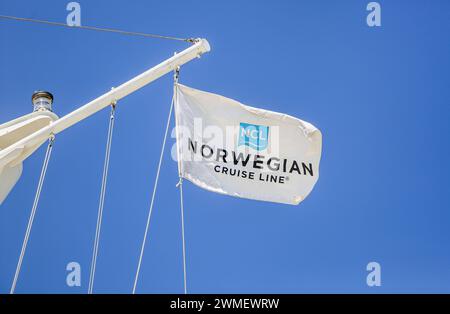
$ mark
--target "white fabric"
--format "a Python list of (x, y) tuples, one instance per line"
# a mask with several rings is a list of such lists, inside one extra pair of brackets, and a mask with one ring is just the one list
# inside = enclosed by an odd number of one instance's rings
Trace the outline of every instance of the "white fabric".
[(297, 205), (310, 193), (318, 179), (322, 140), (321, 132), (311, 124), (288, 115), (247, 106), (228, 98), (218, 95), (201, 91), (177, 83), (176, 93), (177, 153), (180, 174), (186, 179), (207, 190), (238, 197)]

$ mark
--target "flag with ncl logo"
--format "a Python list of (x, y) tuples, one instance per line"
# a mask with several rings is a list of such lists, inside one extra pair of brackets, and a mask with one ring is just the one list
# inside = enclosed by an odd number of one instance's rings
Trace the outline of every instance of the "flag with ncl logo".
[(318, 179), (322, 140), (321, 132), (310, 123), (288, 115), (244, 105), (234, 100), (218, 95), (194, 89), (177, 83), (175, 98), (175, 107), (177, 130), (177, 154), (180, 176), (207, 190), (236, 197), (298, 205), (310, 193)]

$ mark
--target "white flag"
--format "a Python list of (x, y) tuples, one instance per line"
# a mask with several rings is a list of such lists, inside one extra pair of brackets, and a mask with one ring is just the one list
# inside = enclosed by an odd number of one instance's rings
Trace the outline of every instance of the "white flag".
[(247, 106), (226, 97), (190, 88), (180, 84), (176, 84), (175, 106), (177, 129), (177, 155), (180, 174), (184, 178), (205, 189), (224, 194), (251, 199), (291, 204), (299, 204), (310, 193), (318, 179), (322, 139), (321, 132), (311, 124), (288, 115)]

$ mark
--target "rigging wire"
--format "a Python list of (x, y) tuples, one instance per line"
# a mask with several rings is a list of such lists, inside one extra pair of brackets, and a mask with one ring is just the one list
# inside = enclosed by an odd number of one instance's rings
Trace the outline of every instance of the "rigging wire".
[(135, 294), (141, 266), (145, 246), (148, 232), (154, 203), (160, 172), (161, 167), (168, 133), (172, 112), (174, 105), (174, 96), (172, 99), (167, 121), (164, 137), (161, 149), (159, 161), (153, 189), (150, 205), (149, 211), (148, 215), (143, 239), (141, 247), (140, 255), (134, 281), (133, 287), (132, 294)]
[(181, 225), (182, 241), (183, 271), (184, 295), (185, 294), (187, 294), (187, 290), (186, 267), (186, 256), (185, 239), (184, 218), (184, 211), (183, 190), (183, 179), (181, 176), (177, 185), (178, 189), (179, 187), (180, 195), (180, 201), (181, 221)]
[(99, 243), (103, 211), (106, 192), (107, 179), (108, 175), (109, 164), (112, 141), (113, 132), (115, 117), (116, 103), (114, 102), (111, 106), (111, 111), (110, 115), (105, 156), (101, 188), (99, 200), (98, 214), (94, 244), (92, 256), (90, 273), (88, 290), (88, 294), (92, 294), (94, 282), (98, 252)]
[[(177, 109), (175, 107), (176, 132), (177, 149), (178, 169), (179, 181), (176, 186), (179, 188), (180, 198), (181, 225), (182, 241), (182, 247), (183, 269), (183, 274), (184, 294), (187, 294), (187, 282), (186, 259), (185, 231), (184, 224), (184, 208), (183, 185), (183, 175), (182, 177), (183, 169), (182, 171), (181, 149), (178, 126)], [(177, 101), (177, 86), (179, 78), (180, 67), (177, 67), (174, 74), (174, 97), (176, 103)]]
[(28, 18), (4, 15), (0, 15), (0, 19), (20, 21), (30, 22), (35, 23), (72, 28), (76, 28), (95, 31), (115, 33), (124, 35), (145, 37), (148, 38), (154, 38), (171, 40), (188, 42), (192, 43), (196, 40), (192, 38), (182, 38), (148, 33), (127, 31), (116, 29), (108, 28), (104, 28), (89, 26), (82, 26), (84, 25), (76, 26), (77, 25), (71, 26), (65, 23), (61, 23), (57, 22), (43, 20)]
[(54, 135), (51, 135), (47, 148), (39, 180), (34, 200), (26, 231), (22, 246), (13, 281), (10, 291), (10, 294), (14, 294), (17, 282), (21, 269), (23, 260), (26, 250), (32, 227), (36, 211), (39, 201), (41, 192), (47, 169), (49, 161), (51, 156), (54, 140)]

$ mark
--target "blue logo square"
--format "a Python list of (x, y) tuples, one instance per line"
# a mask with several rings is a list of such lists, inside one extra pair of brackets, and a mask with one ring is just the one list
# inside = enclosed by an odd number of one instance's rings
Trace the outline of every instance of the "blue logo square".
[(264, 126), (252, 124), (244, 123), (241, 122), (239, 128), (239, 135), (238, 146), (244, 146), (242, 145), (248, 146), (258, 151), (266, 149), (268, 145), (269, 126)]

